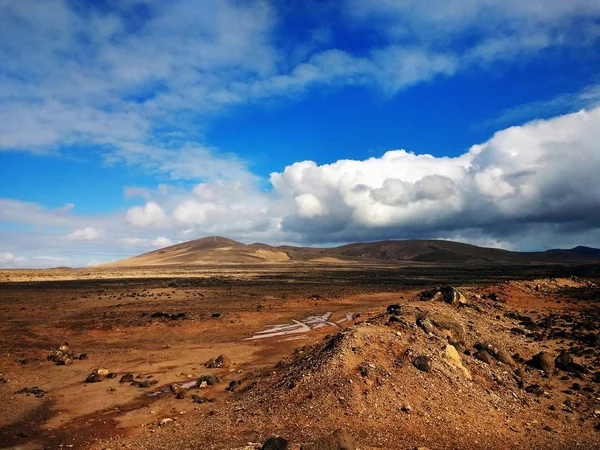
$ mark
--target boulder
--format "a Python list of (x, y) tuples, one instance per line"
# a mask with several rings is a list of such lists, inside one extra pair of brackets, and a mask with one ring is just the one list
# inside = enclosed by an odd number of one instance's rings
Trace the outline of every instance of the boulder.
[(550, 353), (542, 351), (532, 357), (532, 359), (528, 361), (528, 364), (535, 368), (539, 369), (543, 371), (548, 374), (550, 374), (554, 371), (555, 365), (554, 359)]
[(485, 350), (478, 350), (473, 356), (479, 360), (488, 364), (492, 364), (493, 360), (493, 357)]
[(444, 347), (443, 356), (447, 363), (451, 366), (459, 370), (463, 374), (465, 378), (471, 380), (472, 378), (470, 371), (463, 364), (459, 354), (454, 346), (449, 344)]
[(287, 440), (281, 437), (269, 437), (265, 442), (261, 448), (261, 450), (286, 450), (289, 448), (289, 444)]
[(418, 370), (426, 372), (430, 372), (432, 367), (432, 362), (430, 357), (423, 355), (419, 355), (421, 356), (417, 356), (413, 362), (413, 364)]
[(330, 435), (319, 439), (310, 444), (306, 444), (301, 447), (301, 450), (356, 450), (356, 445), (351, 435), (344, 429), (339, 429)]

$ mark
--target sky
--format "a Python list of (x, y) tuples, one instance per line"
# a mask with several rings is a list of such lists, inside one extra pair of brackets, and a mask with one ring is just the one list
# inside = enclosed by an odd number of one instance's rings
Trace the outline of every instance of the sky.
[(416, 238), (456, 240), (481, 245), (526, 251), (600, 244), (600, 3), (595, 0), (206, 0), (0, 0), (0, 268), (86, 266), (115, 260), (192, 239), (216, 234), (249, 243), (331, 246), (350, 242)]

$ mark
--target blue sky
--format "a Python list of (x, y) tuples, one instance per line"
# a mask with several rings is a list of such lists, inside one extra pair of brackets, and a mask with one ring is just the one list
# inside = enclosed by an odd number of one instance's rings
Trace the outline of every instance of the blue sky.
[(600, 5), (596, 1), (439, 0), (248, 1), (27, 1), (0, 2), (0, 267), (79, 266), (116, 259), (180, 241), (216, 234), (248, 242), (330, 245), (357, 240), (440, 238), (525, 250), (581, 245), (600, 246), (600, 194), (595, 182), (600, 164)]

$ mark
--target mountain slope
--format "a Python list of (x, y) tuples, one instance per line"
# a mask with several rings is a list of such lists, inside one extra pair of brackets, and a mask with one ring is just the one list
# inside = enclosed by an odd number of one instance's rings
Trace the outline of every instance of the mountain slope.
[(545, 263), (600, 263), (600, 250), (580, 246), (570, 250), (551, 250), (544, 252), (516, 252), (493, 248), (486, 248), (458, 242), (438, 240), (419, 240), (385, 241), (349, 244), (332, 248), (322, 248), (283, 246), (275, 247), (261, 243), (247, 245), (227, 238), (212, 236), (175, 245), (105, 265), (109, 267), (131, 267), (187, 265), (274, 263), (290, 262), (341, 263), (398, 262), (415, 263), (487, 263), (510, 264)]

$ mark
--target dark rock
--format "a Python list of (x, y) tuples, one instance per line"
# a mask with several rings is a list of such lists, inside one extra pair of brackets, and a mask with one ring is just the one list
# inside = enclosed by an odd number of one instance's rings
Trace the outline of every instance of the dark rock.
[(272, 437), (267, 439), (261, 448), (261, 450), (287, 450), (289, 447), (288, 441), (281, 437)]
[(198, 378), (198, 385), (202, 384), (202, 382), (206, 382), (206, 385), (211, 386), (217, 384), (221, 382), (220, 378), (216, 376), (211, 374), (206, 374), (208, 375), (203, 375)]
[(525, 391), (528, 393), (535, 394), (533, 395), (539, 396), (543, 395), (543, 389), (537, 384), (533, 385), (530, 385), (525, 388)]
[(512, 357), (505, 350), (501, 349), (499, 349), (497, 353), (494, 355), (497, 360), (504, 364), (508, 365), (512, 367), (516, 366), (516, 364)]
[(207, 361), (204, 365), (208, 368), (228, 368), (231, 366), (231, 362), (229, 358), (222, 354), (217, 357), (217, 358)]
[(492, 364), (493, 360), (492, 356), (485, 350), (478, 350), (474, 355), (475, 358), (488, 364)]
[(88, 357), (87, 353), (83, 353), (79, 355), (78, 359), (81, 360), (87, 360), (88, 358)]
[(132, 373), (127, 373), (120, 378), (119, 382), (122, 383), (129, 383), (133, 381), (134, 379), (134, 377)]
[(181, 391), (181, 392), (176, 393), (176, 399), (184, 399), (185, 397), (185, 393), (186, 395), (185, 391)]
[(103, 377), (98, 373), (97, 372), (93, 372), (86, 378), (84, 382), (87, 383), (91, 383), (98, 382), (102, 381)]
[(550, 374), (554, 371), (555, 365), (554, 359), (550, 353), (543, 351), (533, 356), (534, 357), (527, 363), (533, 367), (541, 370), (548, 374)]
[(432, 367), (432, 362), (430, 357), (424, 355), (420, 355), (413, 361), (413, 365), (418, 369), (425, 372), (430, 372)]
[(400, 318), (394, 315), (390, 316), (388, 321), (391, 322), (401, 323), (403, 321)]
[(353, 438), (351, 436), (345, 429), (339, 429), (332, 434), (326, 437), (317, 440), (311, 444), (306, 444), (301, 447), (301, 450), (356, 450), (356, 445)]
[(218, 312), (216, 312), (211, 314), (211, 318), (220, 318), (222, 315), (222, 313)]
[(117, 374), (115, 373), (108, 373), (107, 376), (108, 379), (113, 379), (117, 377)]
[(392, 314), (397, 314), (400, 312), (401, 308), (402, 307), (398, 304), (392, 304), (387, 307), (387, 313)]
[(209, 398), (207, 398), (207, 397), (195, 394), (192, 394), (192, 396), (193, 402), (201, 404), (208, 402), (209, 402)]
[(575, 375), (580, 375), (589, 373), (588, 369), (582, 365), (575, 362), (572, 357), (569, 353), (565, 351), (561, 351), (554, 361), (557, 367), (562, 370), (571, 373)]
[(24, 388), (16, 392), (16, 394), (22, 394), (33, 395), (38, 398), (43, 398), (46, 393), (45, 391), (41, 389), (36, 386), (37, 387), (28, 388)]

